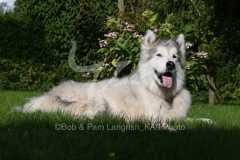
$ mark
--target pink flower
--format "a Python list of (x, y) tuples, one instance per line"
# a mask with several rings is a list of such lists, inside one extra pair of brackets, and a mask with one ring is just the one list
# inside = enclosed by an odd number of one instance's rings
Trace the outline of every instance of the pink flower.
[(122, 22), (117, 26), (127, 26), (128, 24), (128, 22)]
[(99, 71), (103, 69), (105, 67), (109, 66), (109, 63), (103, 62), (101, 68), (100, 66), (97, 70)]
[(118, 34), (120, 33), (117, 32), (110, 32), (112, 33), (104, 34), (105, 37), (114, 37)]
[(188, 48), (192, 47), (192, 44), (188, 43), (186, 43), (186, 49), (190, 49)]
[(198, 55), (195, 53), (191, 53), (190, 58), (193, 59)]
[(135, 33), (130, 37), (135, 38), (141, 38), (143, 36)]
[(108, 45), (109, 43), (105, 40), (100, 40), (99, 43), (100, 47), (104, 47)]
[(134, 25), (133, 24), (129, 24), (128, 23), (127, 28), (134, 28)]
[(127, 22), (127, 26), (126, 24), (123, 30), (124, 31), (128, 31), (132, 32), (134, 27), (134, 25), (132, 24), (128, 24)]
[(202, 58), (206, 58), (208, 53), (207, 53), (203, 51), (201, 52), (199, 52), (196, 54)]
[(82, 77), (87, 78), (89, 77), (89, 72), (85, 73), (82, 75)]
[(102, 62), (102, 66), (105, 67), (109, 66), (109, 63), (104, 62), (103, 64)]
[(132, 32), (134, 30), (131, 28), (124, 28), (123, 31), (128, 31)]
[(132, 24), (127, 23), (129, 22), (121, 22), (118, 26), (124, 27), (123, 31), (128, 31), (132, 32), (134, 27), (134, 25)]

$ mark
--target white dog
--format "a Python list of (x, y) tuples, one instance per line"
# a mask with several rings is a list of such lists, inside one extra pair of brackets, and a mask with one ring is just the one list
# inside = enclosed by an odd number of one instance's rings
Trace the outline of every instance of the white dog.
[(191, 104), (191, 96), (188, 90), (184, 89), (185, 83), (185, 76), (184, 72), (185, 62), (185, 42), (184, 35), (180, 34), (172, 39), (163, 39), (155, 35), (151, 30), (147, 30), (141, 44), (141, 51), (139, 63), (135, 71), (128, 76), (120, 79), (114, 78), (98, 82), (86, 83), (79, 83), (72, 81), (65, 82), (51, 89), (50, 91), (39, 97), (32, 98), (24, 107), (23, 111), (28, 112), (39, 110), (50, 112), (60, 110), (60, 111), (69, 112), (74, 115), (82, 115), (92, 117), (100, 113), (104, 113), (118, 115), (122, 115), (130, 119), (147, 118), (147, 119), (159, 122), (165, 122), (166, 120), (177, 119), (186, 117)]

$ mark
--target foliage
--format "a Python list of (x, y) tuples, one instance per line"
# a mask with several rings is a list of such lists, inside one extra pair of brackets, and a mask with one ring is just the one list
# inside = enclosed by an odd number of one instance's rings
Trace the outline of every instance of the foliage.
[(135, 23), (137, 24), (133, 24), (126, 22), (121, 22), (118, 26), (116, 20), (112, 17), (108, 17), (107, 28), (114, 32), (112, 32), (103, 35), (107, 38), (98, 42), (101, 48), (98, 51), (98, 53), (104, 54), (104, 63), (110, 63), (110, 66), (103, 68), (103, 75), (107, 75), (107, 77), (116, 76), (121, 76), (129, 74), (136, 66), (139, 60), (140, 44), (142, 35), (148, 28), (152, 28), (156, 32), (159, 30), (152, 26), (157, 26), (161, 29), (160, 34), (169, 35), (170, 31), (170, 25), (166, 24), (161, 24), (156, 21), (158, 16), (159, 15), (147, 10), (138, 17), (139, 21)]
[(158, 1), (154, 0), (142, 1), (133, 1), (129, 0), (126, 4), (128, 13), (125, 14), (131, 17), (131, 21), (135, 21), (139, 12), (150, 8), (154, 12), (159, 13), (158, 20), (160, 22), (166, 22), (171, 24), (175, 29), (171, 33), (176, 34), (179, 32), (183, 32), (189, 42), (193, 43), (193, 51), (204, 51), (208, 53), (208, 58), (205, 62), (207, 69), (207, 74), (214, 78), (218, 89), (230, 81), (234, 81), (228, 76), (236, 72), (236, 67), (240, 61), (240, 57), (238, 53), (239, 39), (240, 34), (239, 29), (240, 21), (237, 10), (240, 6), (240, 2), (235, 0), (233, 1), (226, 1), (222, 0), (218, 1), (210, 0), (193, 0), (195, 1), (184, 0), (180, 1), (172, 0), (167, 1), (163, 0)]
[[(113, 76), (122, 76), (130, 73), (136, 66), (139, 59), (140, 45), (142, 34), (145, 32), (146, 28), (150, 28), (160, 36), (169, 37), (174, 36), (171, 34), (176, 32), (180, 29), (168, 23), (161, 23), (157, 21), (158, 14), (150, 11), (146, 11), (141, 14), (140, 22), (139, 22), (134, 25), (127, 22), (122, 22), (117, 28), (113, 26), (117, 26), (114, 22), (113, 18), (108, 18), (108, 27), (115, 31), (105, 34), (106, 39), (99, 41), (100, 48), (98, 52), (105, 55), (104, 62), (106, 63), (110, 63), (110, 66), (102, 68), (102, 74), (109, 77)], [(196, 95), (199, 90), (206, 90), (207, 86), (207, 82), (205, 78), (206, 72), (206, 64), (205, 64), (207, 53), (203, 52), (194, 53), (192, 49), (187, 52), (188, 61), (186, 69), (187, 79), (187, 84), (189, 89)], [(187, 24), (183, 29), (190, 33), (191, 29)], [(187, 42), (187, 49), (190, 48), (191, 44)], [(111, 28), (109, 24), (112, 24), (112, 28)]]
[(0, 26), (1, 30), (0, 35), (0, 87), (1, 89), (22, 90), (44, 90), (49, 87), (53, 85), (56, 79), (56, 72), (50, 70), (53, 70), (52, 67), (47, 67), (53, 59), (49, 55), (45, 46), (43, 27), (42, 23), (37, 20), (31, 19), (23, 13), (19, 13), (15, 12), (5, 12), (0, 18)]
[[(80, 61), (80, 65), (92, 64), (98, 62), (97, 58), (103, 58), (96, 53), (96, 49), (98, 48), (96, 38), (101, 36), (104, 28), (100, 27), (105, 23), (107, 15), (114, 15), (117, 7), (117, 3), (110, 0), (99, 1), (95, 0), (86, 1), (76, 0), (72, 0), (68, 1), (60, 0), (56, 2), (52, 0), (44, 1), (46, 0), (23, 0), (25, 1), (18, 0), (17, 2), (18, 6), (26, 8), (28, 13), (34, 18), (38, 18), (43, 22), (44, 26), (46, 44), (50, 47), (50, 51), (52, 55), (56, 57), (60, 62), (61, 67), (68, 69), (67, 57), (73, 40), (77, 42), (78, 47), (77, 54)], [(100, 13), (102, 14), (95, 14)]]
[[(0, 39), (0, 60), (11, 59), (10, 63), (20, 63), (19, 59), (24, 62), (30, 60), (32, 64), (47, 64), (57, 69), (52, 71), (57, 75), (56, 82), (66, 79), (74, 79), (78, 81), (87, 81), (92, 77), (92, 73), (84, 73), (85, 79), (82, 75), (71, 70), (67, 61), (72, 39), (77, 42), (77, 51), (75, 59), (78, 65), (82, 66), (91, 64), (104, 63), (101, 67), (95, 68), (106, 70), (104, 74), (99, 75), (99, 79), (106, 78), (118, 73), (113, 65), (120, 61), (126, 61), (121, 65), (127, 66), (119, 76), (127, 75), (136, 65), (140, 39), (129, 38), (135, 32), (123, 31), (122, 28), (116, 26), (116, 18), (120, 18), (122, 22), (129, 22), (129, 24), (134, 24), (136, 35), (144, 34), (145, 30), (152, 27), (159, 30), (158, 35), (165, 37), (172, 37), (180, 32), (183, 32), (187, 41), (193, 45), (187, 53), (188, 62), (194, 71), (186, 69), (187, 76), (192, 77), (192, 79), (187, 79), (187, 86), (196, 94), (206, 90), (206, 81), (204, 75), (208, 74), (215, 79), (217, 89), (226, 86), (234, 86), (232, 93), (238, 93), (239, 85), (235, 83), (235, 79), (230, 75), (235, 75), (237, 66), (240, 62), (240, 57), (238, 53), (239, 39), (240, 34), (239, 30), (240, 20), (238, 14), (239, 2), (236, 0), (231, 1), (197, 0), (192, 1), (188, 0), (177, 1), (175, 0), (148, 0), (138, 1), (128, 0), (124, 1), (125, 11), (118, 16), (117, 1), (109, 0), (100, 1), (94, 0), (87, 1), (73, 0), (66, 1), (60, 0), (56, 1), (50, 0), (45, 1), (41, 0), (16, 0), (16, 7), (13, 11), (2, 12), (8, 7), (1, 2), (0, 15), (0, 22), (1, 28)], [(104, 33), (118, 31), (119, 34), (114, 38), (107, 37), (110, 46), (104, 47), (107, 51), (100, 50), (97, 41), (103, 39)], [(190, 59), (191, 53), (199, 53), (203, 51), (208, 53), (208, 59)], [(12, 86), (6, 82), (12, 82), (5, 79), (4, 85), (5, 86)], [(121, 40), (129, 40), (126, 44)], [(219, 91), (224, 96), (225, 91)], [(225, 99), (233, 98), (233, 96), (229, 96)], [(108, 51), (107, 55), (103, 54)], [(109, 62), (110, 66), (106, 66)]]
[(49, 66), (44, 63), (43, 64), (39, 63), (36, 63), (30, 60), (24, 62), (21, 60), (15, 61), (8, 59), (1, 59), (0, 62), (1, 65), (0, 70), (1, 70), (0, 77), (1, 77), (0, 82), (0, 88), (3, 88), (9, 90), (42, 90), (50, 87), (54, 84), (57, 79), (56, 72), (52, 71), (54, 70), (53, 66)]
[(208, 88), (208, 83), (206, 79), (207, 70), (206, 69), (206, 65), (205, 61), (207, 60), (207, 56), (208, 54), (203, 51), (196, 53), (190, 52), (190, 55), (189, 53), (187, 59), (186, 74), (186, 78), (187, 78), (186, 82), (188, 87), (195, 97), (196, 96), (202, 96), (200, 95), (199, 95), (199, 91), (206, 91)]
[(13, 90), (30, 90), (41, 91), (49, 89), (49, 88), (58, 83), (65, 80), (70, 80), (66, 77), (72, 77), (75, 79), (80, 79), (81, 81), (85, 81), (86, 79), (79, 74), (75, 74), (75, 72), (74, 71), (66, 73), (65, 74), (65, 69), (57, 66), (53, 64), (49, 64), (42, 62), (36, 62), (36, 60), (30, 60), (22, 61), (22, 59), (13, 59), (15, 60), (7, 59), (0, 59), (0, 78), (0, 89)]
[(36, 59), (37, 61), (42, 60), (46, 60), (45, 56), (48, 56), (47, 52), (47, 48), (45, 48), (44, 43), (44, 34), (42, 31), (42, 24), (38, 21), (33, 20), (26, 17), (17, 17), (11, 14), (9, 15), (5, 15), (1, 18), (0, 23), (0, 27), (2, 28), (0, 34), (0, 40), (1, 38), (0, 45), (0, 57), (3, 58), (15, 59), (16, 58), (22, 58), (22, 60), (31, 59)]
[(221, 96), (224, 100), (235, 99), (235, 100), (239, 100), (240, 98), (240, 67), (237, 67), (237, 71), (236, 73), (231, 75), (231, 79), (232, 79), (231, 81), (220, 88)]
[[(107, 68), (107, 72), (106, 75), (113, 76), (113, 75), (117, 76), (120, 71), (116, 69), (119, 68), (124, 68), (124, 71), (120, 73), (122, 74), (120, 75), (125, 75), (130, 73), (136, 66), (139, 59), (140, 45), (142, 35), (138, 34), (139, 33), (144, 33), (146, 28), (148, 28), (155, 23), (157, 25), (155, 21), (156, 21), (157, 14), (153, 14), (153, 13), (154, 12), (146, 11), (142, 13), (142, 21), (136, 24), (140, 24), (145, 27), (138, 31), (134, 28), (138, 28), (138, 26), (136, 26), (127, 22), (123, 22), (116, 28), (117, 25), (116, 20), (112, 25), (111, 29), (115, 31), (107, 34), (105, 34), (106, 40), (103, 40), (99, 42), (101, 49), (99, 49), (98, 53), (104, 54), (105, 58), (104, 57), (104, 62), (110, 62), (111, 66)], [(101, 46), (102, 41), (104, 43), (105, 41), (105, 46)], [(113, 21), (110, 17), (109, 20)]]
[[(102, 36), (101, 25), (106, 21), (105, 17), (108, 15), (114, 15), (116, 7), (116, 2), (113, 3), (109, 0), (99, 2), (95, 0), (86, 2), (84, 1), (45, 1), (37, 0), (33, 1), (23, 0), (17, 0), (14, 12), (4, 13), (0, 18), (0, 25), (1, 29), (0, 38), (1, 38), (0, 45), (0, 69), (2, 76), (0, 76), (0, 89), (27, 90), (32, 90), (36, 89), (41, 90), (46, 90), (51, 86), (67, 79), (74, 79), (80, 81), (85, 81), (81, 74), (77, 73), (70, 69), (68, 62), (68, 53), (71, 46), (70, 44), (72, 40), (77, 41), (78, 45), (76, 61), (80, 65), (91, 64), (102, 60), (102, 56), (97, 53), (98, 46), (96, 38)], [(28, 72), (29, 68), (38, 68), (30, 79), (28, 76)], [(51, 73), (55, 75), (55, 78), (51, 77)], [(19, 78), (24, 76), (24, 81)], [(42, 64), (45, 64), (45, 67), (41, 68)], [(101, 12), (101, 14), (96, 14), (96, 12)], [(11, 76), (13, 72), (15, 72), (13, 77)]]

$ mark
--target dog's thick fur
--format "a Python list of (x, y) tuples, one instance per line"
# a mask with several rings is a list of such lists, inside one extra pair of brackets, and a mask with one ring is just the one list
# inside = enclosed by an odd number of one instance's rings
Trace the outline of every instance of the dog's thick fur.
[(150, 120), (164, 121), (173, 119), (177, 119), (182, 117), (186, 117), (191, 103), (191, 96), (188, 90), (184, 89), (185, 77), (184, 71), (185, 63), (185, 42), (184, 35), (180, 34), (172, 39), (162, 39), (155, 35), (151, 30), (147, 30), (145, 35), (142, 40), (141, 47), (140, 60), (135, 71), (128, 76), (120, 79), (114, 78), (98, 82), (86, 83), (79, 83), (72, 81), (65, 82), (53, 88), (42, 96), (33, 98), (25, 105), (23, 111), (30, 112), (38, 110), (47, 111), (59, 111), (69, 112), (74, 115), (84, 115), (89, 117), (93, 117), (100, 113), (105, 113), (124, 116), (131, 119), (135, 119), (144, 117)]

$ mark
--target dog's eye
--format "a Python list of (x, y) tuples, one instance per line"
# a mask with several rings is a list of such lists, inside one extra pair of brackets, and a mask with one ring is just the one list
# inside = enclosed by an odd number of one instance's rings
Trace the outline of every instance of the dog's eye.
[(159, 53), (155, 56), (161, 57), (163, 56)]
[(176, 55), (173, 55), (173, 58), (177, 58)]

